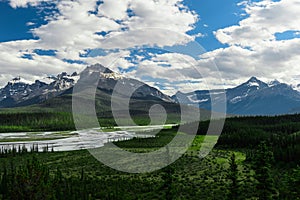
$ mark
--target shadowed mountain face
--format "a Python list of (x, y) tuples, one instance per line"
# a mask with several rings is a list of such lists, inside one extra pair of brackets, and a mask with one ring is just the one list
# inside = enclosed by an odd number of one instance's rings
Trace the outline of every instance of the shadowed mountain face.
[[(106, 93), (111, 95), (117, 82), (120, 82), (122, 86), (126, 92), (126, 88), (135, 88), (136, 90), (131, 97), (135, 98), (158, 99), (168, 102), (173, 102), (173, 100), (168, 96), (164, 94), (155, 88), (134, 79), (127, 78), (99, 64), (98, 64), (88, 67), (79, 75), (76, 73), (69, 75), (64, 72), (55, 76), (47, 77), (41, 80), (37, 80), (33, 83), (29, 83), (19, 77), (15, 78), (7, 84), (4, 88), (0, 89), (0, 108), (15, 107), (26, 106), (39, 103), (42, 103), (54, 97), (60, 96), (71, 93), (73, 87), (79, 79), (85, 80), (83, 79), (90, 80), (94, 75), (98, 76), (99, 80), (98, 89)], [(101, 72), (99, 77), (99, 73), (94, 72)]]
[(36, 80), (33, 84), (26, 81), (19, 77), (15, 78), (7, 83), (7, 84), (4, 88), (0, 89), (0, 108), (17, 107), (30, 105), (42, 102), (59, 95), (68, 89), (72, 87), (76, 83), (80, 76), (76, 73), (71, 74), (73, 75), (69, 75), (64, 72), (56, 76), (52, 76), (46, 77), (40, 80)]
[[(98, 85), (98, 89), (103, 91), (111, 95), (114, 92), (120, 94), (117, 96), (123, 96), (128, 98), (129, 97), (137, 99), (145, 99), (149, 100), (154, 99), (161, 100), (167, 102), (174, 102), (174, 100), (157, 89), (135, 79), (128, 78), (118, 73), (116, 73), (105, 67), (99, 64), (97, 64), (86, 68), (81, 74), (81, 78), (84, 79), (90, 80), (92, 76), (96, 76), (99, 78)], [(98, 75), (100, 71), (100, 76)]]
[[(34, 83), (27, 83), (20, 78), (18, 78), (8, 83), (5, 87), (0, 90), (0, 108), (10, 108), (28, 110), (44, 110), (64, 112), (72, 112), (72, 99), (73, 91), (79, 92), (91, 87), (91, 80), (97, 80), (95, 101), (94, 102), (98, 117), (109, 118), (113, 117), (112, 112), (112, 104), (118, 105), (118, 113), (120, 117), (129, 118), (126, 114), (128, 108), (131, 116), (143, 118), (144, 117), (148, 118), (151, 107), (155, 105), (161, 105), (165, 110), (167, 114), (175, 119), (174, 121), (180, 121), (180, 117), (182, 109), (193, 112), (199, 112), (199, 109), (192, 106), (177, 104), (172, 98), (155, 88), (135, 79), (126, 77), (107, 68), (99, 64), (88, 67), (79, 74), (75, 73), (71, 75), (63, 73), (53, 77), (48, 77), (44, 79), (35, 81)], [(201, 113), (201, 119), (208, 119), (211, 112), (202, 110)], [(78, 90), (77, 83), (80, 83), (84, 86)], [(191, 113), (191, 118), (187, 121), (196, 121)], [(92, 96), (87, 96), (82, 97), (90, 100)], [(125, 104), (129, 99), (129, 106)], [(162, 114), (158, 112), (157, 115)]]
[[(95, 99), (96, 109), (99, 117), (112, 117), (112, 105), (117, 105), (116, 109), (119, 117), (124, 118), (129, 118), (126, 114), (129, 109), (132, 116), (148, 116), (151, 107), (157, 104), (162, 105), (166, 109), (167, 113), (173, 113), (180, 117), (180, 105), (178, 104), (168, 96), (164, 94), (157, 89), (137, 80), (129, 78), (114, 72), (109, 69), (102, 66), (102, 65), (97, 64), (86, 68), (81, 74), (81, 77), (79, 83), (74, 91), (76, 93), (86, 90), (97, 81), (98, 81)], [(92, 95), (79, 95), (85, 98)]]
[[(282, 114), (295, 113), (300, 111), (300, 92), (293, 89), (293, 87), (284, 83), (281, 83), (275, 80), (269, 83), (265, 83), (259, 80), (255, 77), (253, 77), (246, 82), (234, 88), (227, 89), (222, 91), (226, 93), (227, 113), (231, 114), (246, 115), (277, 115)], [(218, 102), (218, 94), (223, 90), (213, 90), (209, 91), (205, 90), (201, 90), (191, 93), (183, 93), (179, 92), (172, 97), (176, 101), (206, 109), (211, 110), (211, 96), (213, 97), (215, 102)]]
[[(100, 115), (111, 117), (111, 107), (112, 103), (116, 102), (120, 104), (126, 99), (130, 99), (131, 112), (147, 115), (151, 106), (157, 104), (162, 104), (168, 110), (177, 115), (180, 111), (180, 107), (179, 103), (186, 105), (186, 109), (191, 109), (191, 106), (205, 109), (206, 110), (212, 110), (212, 98), (214, 104), (221, 104), (225, 101), (227, 105), (227, 114), (250, 115), (274, 115), (300, 112), (300, 92), (296, 90), (291, 86), (277, 81), (276, 80), (269, 83), (265, 83), (253, 77), (246, 82), (234, 88), (223, 90), (200, 90), (190, 93), (183, 93), (179, 92), (171, 98), (155, 88), (135, 79), (129, 78), (121, 74), (115, 72), (99, 64), (88, 67), (79, 74), (75, 73), (70, 75), (64, 72), (55, 76), (51, 76), (29, 83), (18, 76), (9, 82), (0, 91), (0, 108), (27, 107), (25, 106), (38, 107), (71, 112), (73, 86), (79, 81), (88, 83), (93, 79), (98, 79), (95, 104)], [(226, 99), (221, 98), (225, 91)], [(215, 109), (215, 113), (220, 111)]]

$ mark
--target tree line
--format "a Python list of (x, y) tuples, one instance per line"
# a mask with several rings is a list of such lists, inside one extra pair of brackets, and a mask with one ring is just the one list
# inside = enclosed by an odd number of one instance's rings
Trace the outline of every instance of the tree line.
[[(7, 160), (7, 163), (2, 163), (2, 172), (0, 178), (0, 199), (69, 199), (209, 199), (214, 198), (231, 199), (296, 199), (300, 193), (298, 185), (300, 182), (300, 167), (296, 168), (287, 174), (282, 174), (282, 180), (280, 185), (277, 185), (274, 176), (277, 172), (274, 169), (274, 157), (272, 152), (266, 144), (263, 142), (258, 145), (256, 152), (256, 158), (250, 162), (242, 163), (237, 160), (235, 153), (231, 153), (227, 158), (228, 167), (223, 167), (217, 162), (215, 158), (201, 161), (196, 156), (185, 156), (179, 160), (167, 167), (151, 174), (131, 175), (126, 178), (123, 173), (108, 174), (105, 176), (91, 176), (81, 168), (77, 173), (70, 176), (65, 175), (59, 168), (55, 169), (50, 169), (46, 164), (42, 164), (34, 155), (24, 164), (20, 165), (16, 165), (17, 160)], [(200, 174), (183, 173), (181, 167), (188, 167), (185, 170), (201, 162), (201, 167), (197, 169)]]

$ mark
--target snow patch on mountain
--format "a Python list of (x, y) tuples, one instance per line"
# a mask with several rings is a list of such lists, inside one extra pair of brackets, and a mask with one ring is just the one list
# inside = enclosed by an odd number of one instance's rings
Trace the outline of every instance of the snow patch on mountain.
[(300, 92), (300, 84), (296, 85), (294, 85), (290, 86), (294, 89), (293, 90)]
[(199, 99), (197, 99), (197, 95), (195, 94), (193, 95), (191, 95), (187, 96), (190, 101), (194, 103), (200, 103), (209, 101), (209, 98)]
[(237, 96), (231, 99), (230, 102), (234, 104), (235, 104), (241, 101), (249, 95), (248, 92), (244, 95), (242, 96)]
[(53, 76), (50, 76), (43, 78), (38, 81), (40, 81), (48, 85), (55, 81), (54, 77)]
[(103, 78), (110, 79), (119, 80), (124, 78), (124, 76), (118, 73), (113, 72), (111, 73), (105, 73), (101, 72), (100, 74)]
[(164, 94), (157, 89), (135, 79), (128, 78), (107, 68), (100, 64), (96, 64), (86, 68), (86, 69), (79, 74), (76, 73), (70, 74), (63, 72), (55, 76), (53, 75), (37, 80), (33, 83), (25, 82), (19, 77), (16, 78), (9, 82), (4, 88), (0, 89), (0, 107), (10, 107), (25, 106), (40, 103), (57, 96), (68, 94), (74, 86), (80, 79), (84, 82), (97, 77), (99, 78), (98, 89), (108, 93), (114, 90), (115, 85), (120, 81), (125, 89), (125, 96), (129, 94), (126, 92), (126, 88), (134, 88), (135, 90), (132, 97), (141, 99), (142, 98), (146, 99), (151, 98), (160, 99), (167, 102), (173, 102), (173, 100), (168, 96)]
[(268, 83), (268, 87), (271, 87), (281, 84), (276, 78), (275, 80), (271, 81)]
[(34, 82), (26, 80), (27, 79), (22, 78), (19, 76), (12, 79), (12, 80), (7, 83), (9, 84), (13, 84), (11, 85), (16, 84), (33, 84)]
[(62, 92), (74, 86), (77, 82), (80, 77), (76, 72), (71, 75), (69, 75), (65, 72), (61, 73), (56, 76), (48, 76), (34, 82), (28, 81), (21, 77), (17, 77), (8, 82), (6, 86), (0, 90), (0, 107), (12, 107), (20, 103), (36, 97), (42, 100), (58, 95)]
[(260, 83), (254, 82), (249, 82), (247, 85), (247, 86), (252, 87), (258, 87), (258, 89), (260, 85), (258, 84)]
[(72, 80), (73, 80), (73, 84), (76, 84), (80, 78), (80, 76), (78, 75), (74, 76), (67, 77)]
[[(225, 90), (226, 96), (226, 102), (227, 112), (231, 114), (246, 115), (265, 115), (286, 114), (300, 112), (300, 84), (296, 86), (292, 86), (275, 80), (267, 83), (261, 81), (255, 77), (251, 77), (249, 80), (233, 88), (229, 88)], [(204, 109), (211, 110), (212, 107), (210, 99), (213, 98), (215, 102), (223, 102), (223, 99), (216, 99), (220, 96), (209, 95), (209, 92), (206, 90), (198, 90), (193, 92), (187, 93), (178, 93), (171, 98), (175, 99), (178, 102), (184, 103), (188, 105), (196, 106)], [(207, 99), (207, 101), (203, 101)]]

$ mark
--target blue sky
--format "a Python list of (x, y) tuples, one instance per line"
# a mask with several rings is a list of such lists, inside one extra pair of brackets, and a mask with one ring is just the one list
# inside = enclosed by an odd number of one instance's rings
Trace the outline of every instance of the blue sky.
[(0, 22), (1, 30), (0, 41), (2, 42), (21, 39), (27, 39), (32, 38), (32, 34), (30, 33), (29, 32), (29, 27), (25, 24), (29, 21), (37, 17), (36, 13), (31, 9), (20, 9), (16, 10), (11, 7), (5, 2), (1, 2), (0, 5), (0, 11), (1, 9), (0, 16)]
[[(218, 41), (213, 34), (213, 31), (231, 25), (237, 24), (242, 18), (240, 14), (244, 13), (237, 4), (239, 1), (234, 0), (229, 3), (225, 1), (213, 0), (209, 1), (201, 0), (197, 1), (193, 0), (185, 0), (184, 4), (200, 15), (200, 20), (195, 25), (195, 29), (187, 33), (193, 35), (193, 34), (202, 33), (206, 37), (199, 37), (196, 39), (206, 50), (211, 50), (225, 46)], [(32, 39), (36, 38), (30, 31), (31, 28), (37, 27), (45, 23), (44, 17), (45, 19), (46, 14), (39, 9), (35, 7), (30, 6), (25, 8), (12, 8), (7, 1), (2, 1), (0, 4), (0, 26), (4, 28), (1, 30), (0, 41), (1, 42), (11, 41), (25, 39)], [(30, 22), (34, 23), (32, 26)]]
[(213, 31), (226, 27), (237, 24), (244, 16), (240, 16), (245, 12), (236, 4), (241, 1), (235, 0), (231, 1), (209, 0), (211, 1), (201, 0), (196, 1), (194, 0), (188, 0), (184, 3), (190, 7), (197, 12), (200, 16), (200, 20), (196, 24), (196, 28), (192, 31), (188, 32), (192, 34), (199, 32), (206, 36), (201, 38), (197, 38), (197, 40), (205, 49), (210, 50), (227, 46), (220, 43), (214, 36)]
[[(298, 10), (300, 9), (296, 0), (257, 0), (253, 1), (229, 0), (225, 1), (215, 0), (134, 0), (126, 0), (118, 2), (111, 0), (98, 1), (94, 0), (89, 1), (79, 0), (72, 1), (28, 0), (20, 1), (16, 0), (0, 1), (0, 25), (1, 29), (0, 40), (0, 75), (0, 84), (4, 85), (11, 78), (19, 75), (31, 80), (40, 77), (65, 71), (69, 72), (82, 70), (86, 65), (98, 62), (109, 66), (115, 58), (113, 69), (137, 78), (151, 77), (149, 84), (158, 85), (163, 82), (170, 93), (182, 86), (183, 91), (187, 90), (185, 83), (190, 82), (189, 89), (213, 88), (222, 85), (226, 87), (237, 85), (252, 76), (257, 76), (265, 81), (276, 79), (293, 84), (300, 83), (299, 63), (300, 33)], [(172, 81), (172, 77), (176, 72), (185, 80), (180, 83)], [(204, 73), (198, 76), (194, 73)], [(201, 80), (205, 75), (206, 81)], [(137, 47), (144, 50), (137, 51)], [(159, 48), (164, 49), (161, 53)]]

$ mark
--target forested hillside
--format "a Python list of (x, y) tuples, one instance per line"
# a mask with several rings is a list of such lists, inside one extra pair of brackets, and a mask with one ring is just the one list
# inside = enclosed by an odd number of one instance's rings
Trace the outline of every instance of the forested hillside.
[[(300, 115), (286, 115), (288, 116), (265, 117), (242, 117), (230, 118), (226, 120), (224, 130), (215, 147), (205, 159), (198, 156), (199, 150), (203, 142), (205, 130), (209, 122), (201, 122), (198, 134), (189, 150), (178, 160), (166, 168), (151, 173), (139, 174), (132, 174), (116, 171), (100, 163), (85, 150), (69, 152), (52, 152), (48, 150), (37, 152), (34, 148), (30, 150), (18, 149), (10, 151), (2, 151), (0, 160), (2, 164), (0, 186), (1, 199), (52, 199), (196, 199), (299, 199), (300, 192), (299, 187), (300, 182), (299, 153), (299, 136), (300, 126), (299, 119)], [(137, 138), (129, 141), (115, 142), (118, 146), (129, 151), (140, 152), (152, 151), (165, 145), (173, 138), (177, 131), (177, 127), (163, 131), (155, 138)]]

